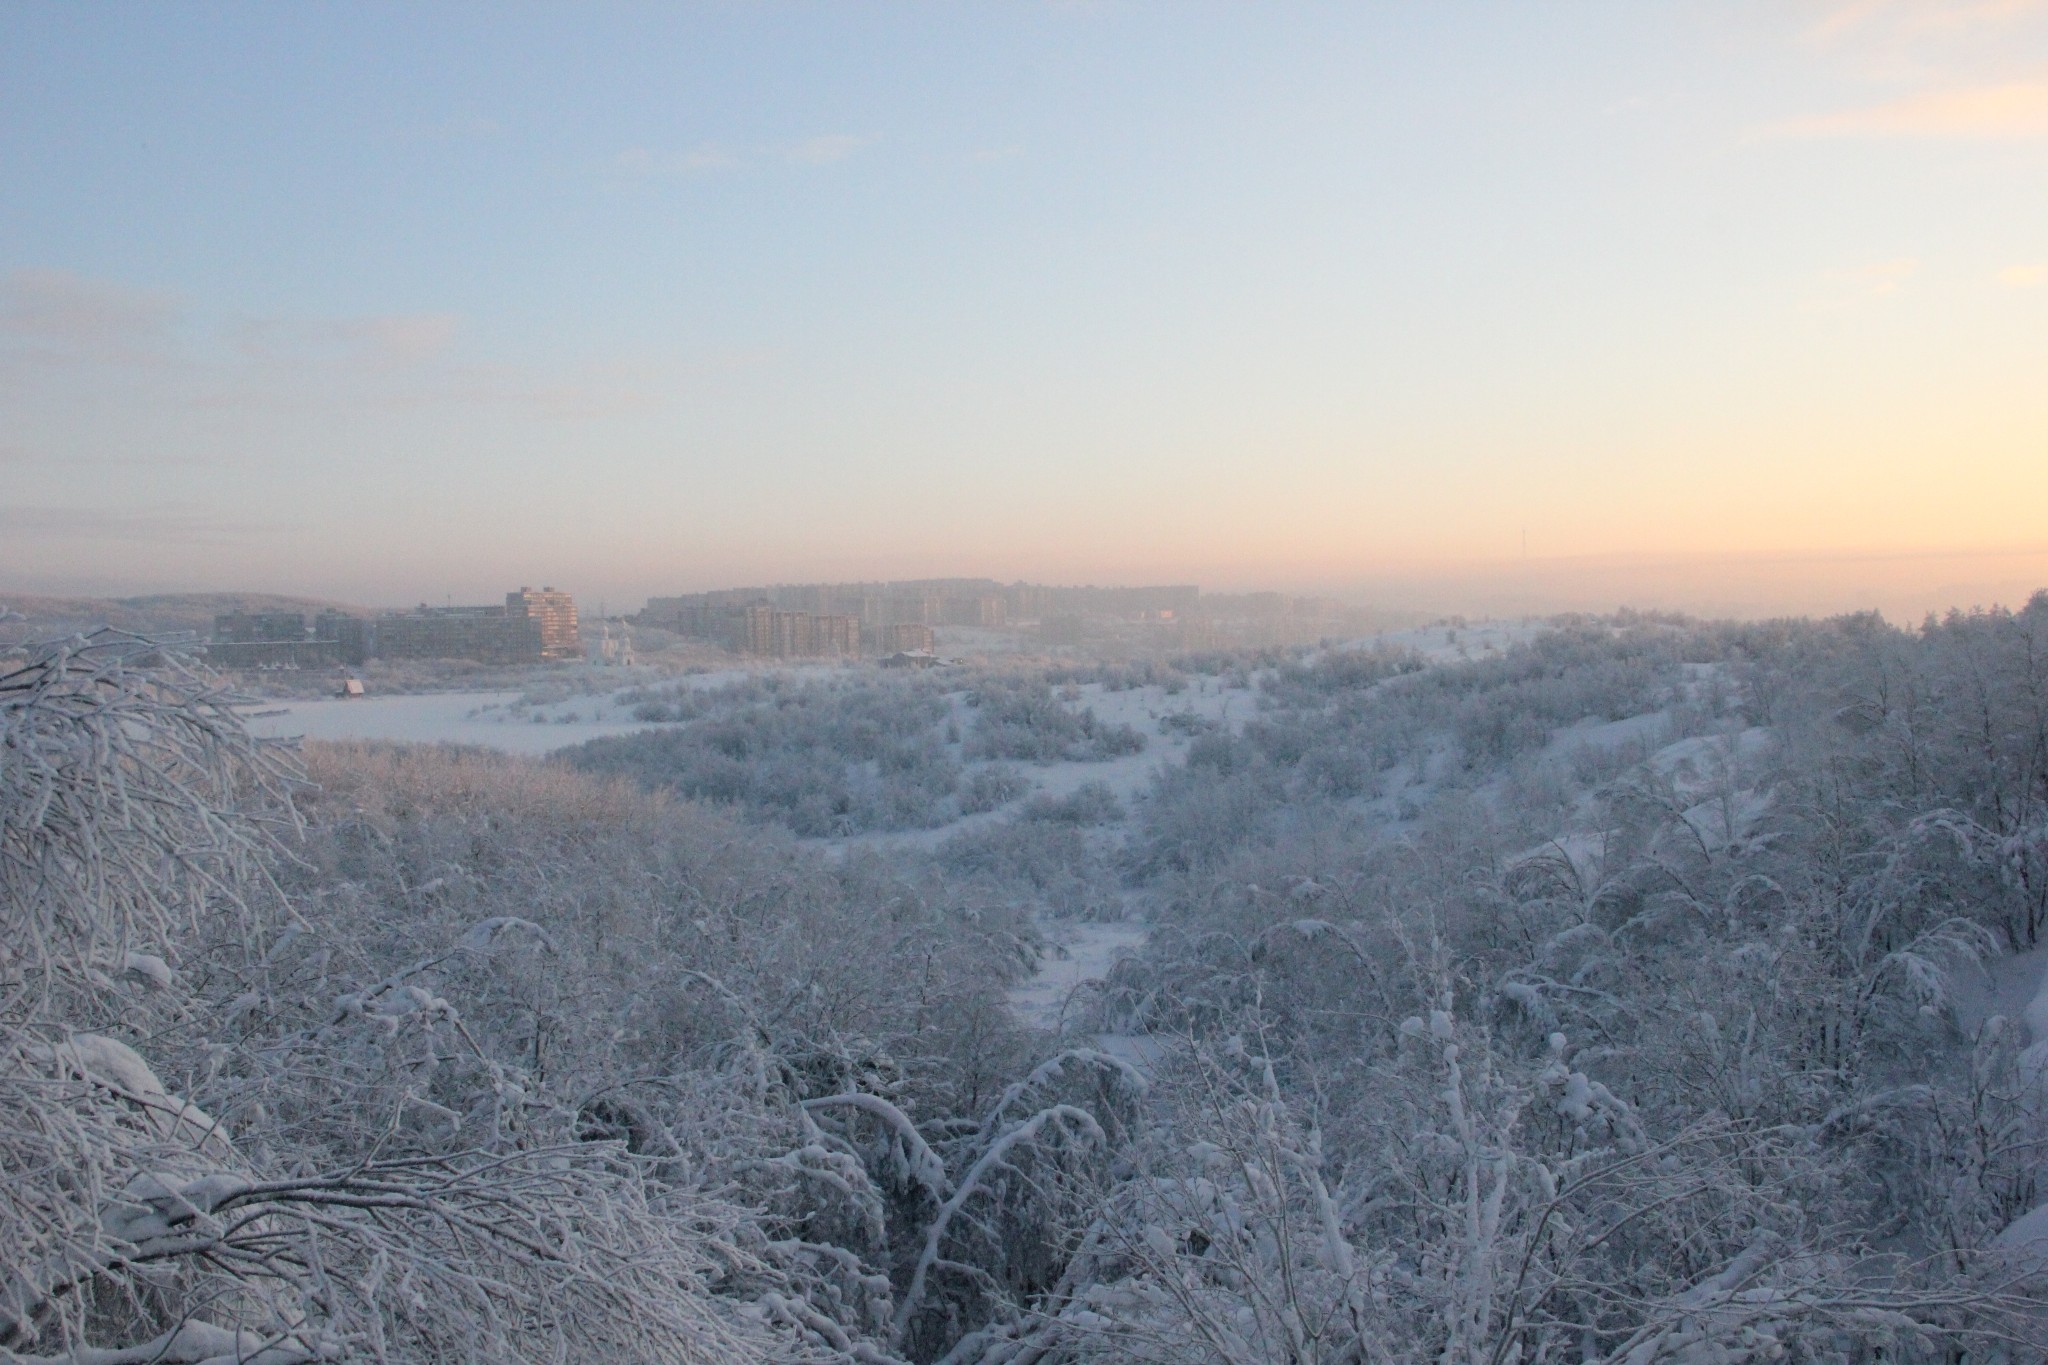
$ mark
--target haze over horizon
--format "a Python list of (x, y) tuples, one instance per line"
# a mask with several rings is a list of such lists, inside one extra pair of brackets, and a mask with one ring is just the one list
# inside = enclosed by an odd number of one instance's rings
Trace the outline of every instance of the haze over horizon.
[(0, 15), (0, 588), (50, 594), (234, 588), (395, 603), (552, 580), (593, 601), (754, 582), (956, 576), (1316, 590), (1445, 612), (1654, 605), (1733, 613), (2014, 604), (2048, 574), (2048, 5), (2044, 0), (1856, 0), (1852, 3), (1389, 7), (611, 5), (501, 9), (13, 6)]

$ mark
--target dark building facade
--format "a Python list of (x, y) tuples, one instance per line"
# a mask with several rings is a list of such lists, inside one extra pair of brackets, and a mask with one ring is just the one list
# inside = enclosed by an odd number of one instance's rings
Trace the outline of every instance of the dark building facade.
[(369, 655), (387, 660), (452, 658), (494, 663), (538, 662), (538, 644), (525, 621), (508, 617), (503, 608), (490, 606), (430, 607), (424, 604), (410, 611), (382, 613), (371, 621)]
[(368, 619), (333, 610), (320, 612), (309, 630), (304, 616), (298, 613), (233, 613), (217, 617), (208, 655), (217, 665), (234, 668), (301, 667), (328, 664), (360, 665), (371, 659), (458, 659), (507, 664), (536, 663), (582, 657), (578, 615), (572, 595), (547, 587), (537, 590), (523, 587), (506, 595), (505, 604), (433, 608), (424, 604), (409, 611), (384, 612)]
[(408, 612), (385, 612), (368, 622), (365, 656), (389, 659), (457, 658), (492, 663), (533, 663), (581, 657), (579, 622), (572, 595), (549, 587), (536, 590), (524, 587), (507, 594), (504, 606), (431, 607), (424, 604)]
[(238, 611), (214, 616), (214, 641), (231, 643), (276, 643), (301, 641), (307, 637), (306, 617), (301, 612), (262, 612), (252, 613)]
[(266, 612), (250, 613), (238, 611), (215, 616), (213, 636), (207, 647), (207, 659), (217, 667), (239, 669), (267, 669), (316, 667), (342, 662), (339, 647), (333, 640), (309, 637), (303, 612)]
[(1202, 593), (1193, 584), (1127, 588), (1051, 587), (1021, 583), (1005, 585), (991, 579), (929, 579), (893, 582), (787, 585), (725, 590), (649, 599), (636, 622), (696, 638), (745, 645), (746, 631), (740, 623), (747, 610), (760, 607), (821, 617), (850, 616), (874, 639), (892, 625), (999, 628), (1060, 614), (1131, 622), (1184, 619), (1197, 611)]
[(339, 661), (346, 664), (360, 666), (369, 658), (372, 634), (370, 621), (338, 611), (323, 611), (314, 621), (314, 635), (317, 640), (333, 642)]

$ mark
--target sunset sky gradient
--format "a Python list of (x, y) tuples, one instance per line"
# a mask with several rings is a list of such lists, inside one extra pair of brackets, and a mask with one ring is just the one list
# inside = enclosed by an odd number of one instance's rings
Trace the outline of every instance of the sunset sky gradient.
[(1987, 595), (2048, 578), (2048, 7), (2030, 0), (1708, 4), (12, 5), (0, 11), (0, 587), (53, 593), (266, 588), (376, 603), (482, 596), (543, 579), (609, 601), (751, 581), (928, 575), (1293, 587), (1443, 604), (1638, 605), (1655, 581), (1692, 607), (1906, 610), (1935, 589)]

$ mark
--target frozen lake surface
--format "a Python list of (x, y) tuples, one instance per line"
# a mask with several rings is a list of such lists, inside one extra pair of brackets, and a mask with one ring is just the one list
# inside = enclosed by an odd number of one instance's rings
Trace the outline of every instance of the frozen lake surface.
[(520, 694), (513, 692), (460, 692), (296, 701), (261, 707), (246, 715), (251, 732), (261, 737), (295, 737), (331, 741), (372, 740), (429, 743), (443, 742), (476, 745), (522, 755), (544, 754), (594, 738), (650, 728), (604, 697), (587, 697), (531, 712), (538, 720), (512, 714), (507, 708)]

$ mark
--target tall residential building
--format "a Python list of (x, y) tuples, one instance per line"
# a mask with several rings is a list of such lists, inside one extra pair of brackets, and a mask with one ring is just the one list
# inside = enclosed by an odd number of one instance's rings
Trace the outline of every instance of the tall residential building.
[(506, 615), (528, 621), (538, 641), (538, 657), (545, 660), (579, 658), (582, 653), (576, 607), (571, 594), (543, 586), (538, 592), (523, 586), (518, 591), (506, 594)]
[(808, 612), (786, 610), (766, 604), (755, 604), (740, 609), (733, 620), (732, 644), (741, 652), (761, 657), (782, 658), (859, 655), (861, 638), (859, 618), (839, 615), (815, 615)]
[(858, 616), (845, 614), (827, 614), (813, 617), (813, 643), (817, 653), (830, 656), (857, 657), (861, 652), (861, 622)]

